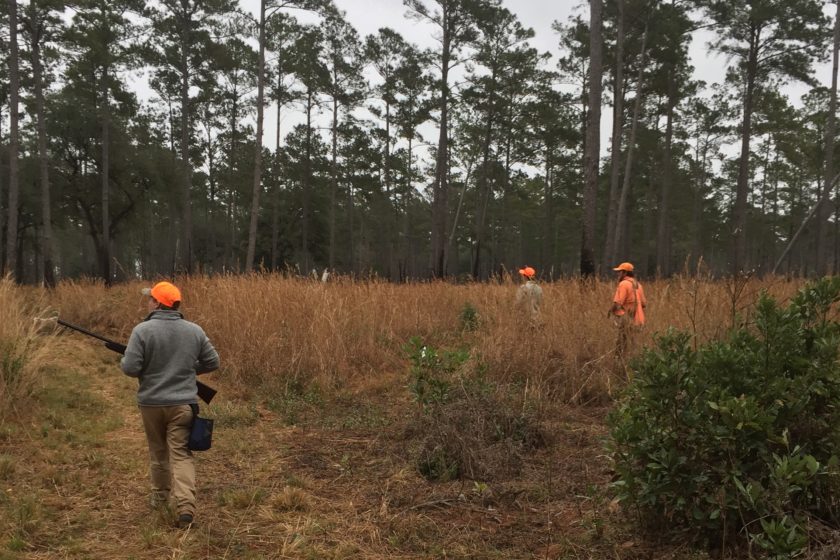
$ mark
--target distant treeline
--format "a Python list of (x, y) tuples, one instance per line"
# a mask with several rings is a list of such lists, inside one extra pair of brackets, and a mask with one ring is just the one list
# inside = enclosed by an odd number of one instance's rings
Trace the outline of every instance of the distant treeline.
[[(817, 274), (837, 271), (840, 260), (840, 208), (831, 180), (835, 175), (837, 33), (820, 0), (592, 0), (569, 20), (554, 22), (560, 57), (537, 51), (528, 41), (535, 35), (497, 0), (403, 0), (408, 25), (423, 26), (437, 41), (435, 49), (420, 49), (389, 27), (362, 38), (330, 0), (263, 0), (255, 17), (234, 0), (34, 0), (28, 3), (6, 0), (0, 13), (0, 263), (22, 283), (91, 275), (110, 281), (179, 273), (295, 269), (306, 275), (313, 269), (394, 279), (458, 276), (481, 279), (528, 263), (549, 276), (601, 273), (617, 261), (632, 260), (643, 274), (667, 275), (702, 264), (714, 273), (745, 271)], [(687, 50), (699, 28), (713, 31), (709, 51), (730, 68), (722, 84), (696, 82)], [(817, 83), (812, 68), (834, 58), (833, 84)], [(794, 81), (811, 87), (796, 108), (782, 92)], [(287, 134), (264, 130), (267, 110), (277, 124), (290, 117), (298, 124)], [(600, 118), (609, 110), (615, 122), (609, 138), (600, 138)], [(146, 78), (153, 94), (147, 102), (137, 96)], [(275, 137), (267, 147), (256, 139)]]

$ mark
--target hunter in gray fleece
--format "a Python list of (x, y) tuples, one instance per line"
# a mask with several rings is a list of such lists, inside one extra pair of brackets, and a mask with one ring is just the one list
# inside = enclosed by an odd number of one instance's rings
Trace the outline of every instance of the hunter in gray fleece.
[(219, 356), (201, 327), (184, 319), (181, 313), (175, 310), (161, 309), (151, 312), (144, 322), (137, 325), (131, 333), (121, 365), (122, 370), (126, 375), (139, 378), (140, 384), (137, 395), (138, 404), (142, 406), (170, 406), (197, 403), (196, 374), (208, 373), (219, 368)]

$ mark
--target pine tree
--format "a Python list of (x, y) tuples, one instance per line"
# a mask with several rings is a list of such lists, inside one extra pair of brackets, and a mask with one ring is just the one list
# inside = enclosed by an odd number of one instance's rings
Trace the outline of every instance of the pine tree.
[(235, 4), (234, 0), (161, 0), (152, 11), (153, 28), (159, 39), (155, 58), (157, 78), (177, 86), (180, 115), (180, 130), (179, 149), (184, 178), (180, 190), (180, 228), (179, 243), (180, 265), (183, 271), (190, 273), (193, 269), (192, 180), (193, 174), (193, 165), (191, 157), (191, 139), (194, 123), (190, 90), (195, 84), (200, 69), (208, 63), (207, 51), (211, 44), (209, 29), (216, 19), (233, 11)]
[[(431, 0), (435, 9), (430, 9), (424, 0), (404, 0), (404, 4), (409, 7), (416, 18), (433, 24), (440, 32), (439, 41), (441, 45), (438, 66), (441, 73), (439, 83), (439, 134), (436, 153), (434, 179), (432, 190), (431, 272), (434, 277), (440, 278), (448, 275), (445, 268), (448, 233), (449, 203), (449, 164), (448, 160), (449, 120), (451, 89), (449, 74), (452, 68), (459, 62), (458, 57), (461, 50), (476, 37), (472, 12), (478, 4), (473, 0)], [(498, 4), (498, 0), (490, 0), (490, 3)]]
[(750, 155), (750, 142), (752, 134), (752, 121), (757, 87), (775, 76), (807, 82), (811, 80), (812, 63), (825, 36), (825, 18), (822, 13), (822, 3), (818, 0), (700, 0), (699, 4), (703, 7), (716, 28), (718, 36), (712, 47), (737, 61), (737, 70), (729, 73), (728, 79), (739, 84), (742, 89), (741, 151), (739, 161), (732, 233), (735, 240), (735, 249), (731, 260), (732, 272), (737, 273), (747, 269), (748, 202)]
[(584, 158), (584, 168), (586, 179), (583, 196), (581, 249), (580, 258), (580, 274), (585, 277), (593, 275), (595, 271), (595, 254), (594, 254), (597, 194), (600, 156), (600, 128), (602, 77), (602, 0), (590, 0), (590, 22), (589, 27), (590, 53), (588, 105), (588, 113), (586, 125), (586, 138)]
[(4, 266), (0, 272), (8, 273), (13, 278), (19, 278), (18, 269), (18, 238), (19, 170), (18, 166), (19, 150), (19, 100), (20, 90), (19, 67), (18, 34), (18, 6), (16, 0), (7, 0), (8, 23), (9, 33), (9, 53), (8, 57), (9, 77), (9, 102), (10, 124), (9, 149), (8, 217), (6, 224), (6, 249)]

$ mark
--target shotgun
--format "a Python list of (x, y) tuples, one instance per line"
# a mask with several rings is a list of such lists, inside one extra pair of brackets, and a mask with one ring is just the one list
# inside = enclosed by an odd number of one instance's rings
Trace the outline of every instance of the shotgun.
[[(126, 349), (126, 345), (117, 342), (78, 326), (57, 318), (57, 323), (62, 326), (76, 331), (104, 342), (104, 346), (110, 350), (120, 354), (124, 354)], [(205, 403), (209, 404), (218, 391), (197, 380), (197, 391), (198, 397), (202, 399)]]

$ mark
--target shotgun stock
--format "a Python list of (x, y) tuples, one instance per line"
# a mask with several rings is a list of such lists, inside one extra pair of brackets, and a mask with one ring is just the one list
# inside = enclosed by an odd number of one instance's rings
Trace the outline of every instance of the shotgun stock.
[[(126, 345), (117, 342), (78, 326), (57, 318), (57, 323), (62, 326), (81, 333), (104, 342), (104, 346), (108, 349), (119, 354), (124, 354), (126, 350)], [(218, 391), (197, 380), (197, 391), (198, 397), (202, 399), (205, 403), (209, 404)]]

